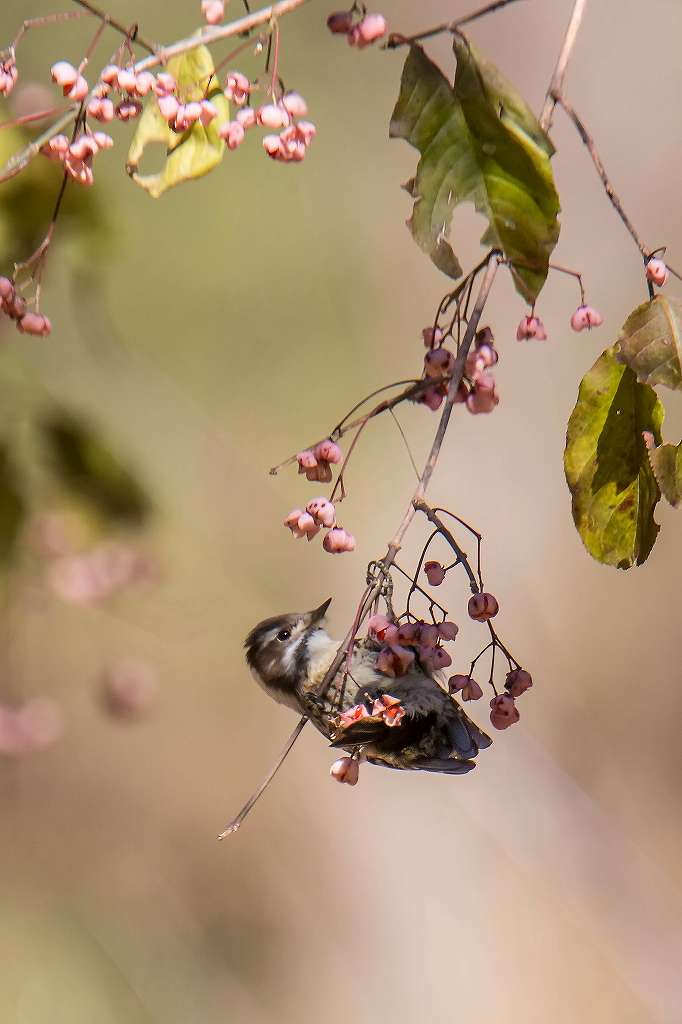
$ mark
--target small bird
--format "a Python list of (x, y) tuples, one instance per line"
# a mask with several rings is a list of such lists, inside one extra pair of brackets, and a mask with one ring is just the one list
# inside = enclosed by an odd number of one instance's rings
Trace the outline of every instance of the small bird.
[(464, 712), (437, 677), (425, 670), (417, 659), (400, 678), (389, 678), (376, 668), (381, 646), (370, 638), (355, 640), (349, 673), (342, 664), (322, 698), (316, 692), (335, 658), (341, 644), (329, 636), (322, 623), (331, 599), (310, 612), (285, 614), (266, 619), (251, 630), (245, 641), (246, 659), (256, 680), (273, 699), (308, 717), (333, 746), (343, 748), (355, 759), (396, 769), (461, 774), (475, 768), (474, 757), (493, 742)]

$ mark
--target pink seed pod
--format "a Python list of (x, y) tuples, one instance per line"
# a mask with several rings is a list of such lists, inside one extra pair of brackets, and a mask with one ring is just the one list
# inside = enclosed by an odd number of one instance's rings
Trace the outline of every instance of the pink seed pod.
[(334, 12), (327, 17), (327, 26), (331, 33), (336, 34), (347, 34), (353, 26), (353, 17), (351, 11), (342, 11), (338, 12)]
[(213, 25), (220, 23), (224, 17), (224, 4), (223, 0), (202, 0), (201, 7), (201, 13), (208, 25)]
[(437, 643), (439, 638), (438, 627), (433, 624), (427, 623), (420, 623), (419, 627), (418, 642), (421, 648), (428, 649), (433, 648)]
[(87, 108), (89, 116), (103, 123), (109, 123), (115, 118), (115, 110), (113, 102), (108, 98), (104, 98), (94, 98)]
[(118, 119), (124, 122), (137, 118), (141, 112), (142, 108), (141, 104), (135, 100), (122, 100), (115, 109), (115, 114)]
[(297, 455), (297, 460), (299, 467), (299, 473), (302, 473), (317, 466), (317, 460), (312, 450), (304, 450)]
[(245, 128), (237, 121), (230, 121), (220, 127), (219, 132), (220, 136), (224, 139), (227, 145), (228, 149), (233, 150), (243, 143), (245, 136)]
[(202, 112), (202, 106), (200, 102), (196, 101), (191, 101), (186, 104), (184, 109), (185, 111), (185, 118), (189, 124), (193, 124), (200, 119)]
[(201, 109), (200, 120), (204, 127), (208, 127), (211, 122), (217, 117), (218, 111), (214, 104), (208, 100), (203, 100), (200, 105)]
[(271, 158), (276, 159), (280, 156), (281, 148), (281, 141), (279, 135), (274, 135), (270, 134), (263, 137), (262, 143), (266, 152)]
[(136, 90), (137, 76), (135, 72), (132, 68), (121, 68), (118, 72), (116, 82), (118, 88), (122, 91), (131, 94), (135, 93)]
[(522, 317), (517, 329), (516, 336), (517, 341), (532, 339), (541, 340), (547, 340), (547, 335), (543, 324), (539, 317), (531, 316)]
[(355, 786), (359, 779), (359, 764), (357, 760), (347, 756), (335, 760), (330, 769), (330, 774), (337, 782)]
[(356, 541), (353, 535), (348, 531), (341, 527), (333, 527), (326, 535), (323, 542), (323, 547), (326, 552), (331, 553), (341, 553), (350, 552), (354, 550), (356, 546)]
[(590, 306), (582, 305), (571, 315), (570, 324), (574, 331), (579, 332), (586, 328), (589, 329), (600, 326), (603, 322), (603, 317), (597, 310)]
[(468, 613), (471, 618), (479, 622), (484, 622), (492, 618), (498, 614), (499, 610), (499, 605), (496, 598), (490, 593), (481, 592), (473, 595), (469, 600), (468, 605)]
[(479, 348), (485, 345), (486, 346), (494, 347), (494, 338), (492, 330), (489, 326), (485, 326), (477, 331), (475, 336), (474, 343), (476, 348)]
[(55, 83), (63, 89), (65, 96), (76, 83), (79, 77), (77, 69), (70, 63), (66, 61), (59, 61), (52, 65), (50, 72), (52, 78)]
[(319, 461), (323, 461), (332, 464), (340, 464), (343, 460), (343, 455), (339, 445), (330, 439), (326, 439), (317, 444), (313, 450), (314, 457)]
[(515, 669), (506, 674), (505, 687), (514, 699), (520, 696), (533, 685), (531, 674), (525, 670), (521, 669)]
[(285, 94), (282, 99), (282, 105), (289, 115), (296, 118), (306, 117), (308, 111), (308, 107), (303, 97), (299, 93), (291, 91)]
[(406, 712), (399, 699), (394, 697), (389, 694), (382, 694), (373, 702), (372, 713), (372, 717), (381, 717), (385, 724), (390, 728), (398, 726), (404, 717)]
[(480, 699), (483, 695), (483, 690), (477, 681), (472, 678), (470, 678), (468, 683), (462, 688), (461, 693), (462, 700), (467, 701)]
[(122, 68), (114, 64), (108, 64), (102, 71), (100, 75), (100, 81), (110, 86), (114, 85), (118, 79), (118, 75)]
[(79, 161), (84, 161), (87, 157), (95, 155), (98, 151), (98, 146), (92, 137), (87, 135), (82, 135), (69, 146), (69, 155)]
[(139, 97), (144, 97), (154, 89), (156, 81), (154, 75), (148, 71), (141, 71), (135, 75), (134, 90)]
[(420, 659), (428, 665), (429, 670), (433, 672), (442, 670), (448, 667), (452, 664), (452, 658), (444, 648), (440, 647), (436, 647), (426, 652), (426, 657)]
[(445, 571), (443, 566), (438, 561), (428, 561), (424, 563), (423, 568), (428, 580), (429, 584), (434, 587), (442, 584), (445, 578)]
[(21, 319), (25, 314), (27, 310), (27, 305), (25, 300), (16, 293), (11, 304), (8, 301), (3, 303), (6, 313), (15, 320)]
[(287, 127), (289, 123), (289, 116), (284, 108), (274, 104), (265, 104), (257, 109), (256, 114), (257, 123), (262, 126), (272, 129), (277, 129)]
[(398, 632), (397, 628), (391, 619), (384, 615), (380, 614), (375, 614), (369, 618), (367, 624), (369, 635), (383, 643), (386, 638), (388, 633), (392, 631)]
[(305, 471), (306, 479), (312, 482), (327, 483), (331, 482), (332, 478), (332, 472), (330, 464), (322, 461), (315, 467)]
[(251, 106), (246, 106), (236, 112), (236, 120), (244, 129), (248, 129), (256, 124), (256, 111)]
[(306, 146), (309, 146), (311, 142), (316, 135), (317, 131), (315, 124), (309, 121), (301, 121), (296, 125), (298, 134)]
[(359, 23), (356, 27), (357, 35), (356, 45), (362, 48), (373, 43), (387, 32), (387, 26), (385, 18), (380, 14), (367, 14)]
[(491, 709), (490, 718), (492, 724), (496, 729), (503, 730), (518, 722), (520, 717), (518, 710), (515, 705), (513, 697), (507, 694), (501, 694), (491, 699), (490, 704)]
[(135, 660), (125, 659), (110, 667), (104, 674), (101, 686), (101, 699), (105, 710), (113, 716), (122, 720), (135, 720), (150, 710), (157, 692), (158, 684), (156, 671), (147, 663)]
[(470, 681), (472, 677), (462, 674), (455, 674), (448, 679), (448, 688), (450, 693), (460, 692)]
[(377, 671), (392, 678), (400, 677), (406, 674), (414, 662), (415, 656), (413, 651), (394, 644), (383, 648), (377, 657), (376, 666)]
[(357, 722), (369, 716), (369, 712), (364, 704), (358, 704), (345, 710), (338, 715), (336, 721), (337, 727), (341, 729), (345, 729)]
[(445, 641), (454, 641), (459, 631), (458, 627), (454, 622), (448, 621), (444, 621), (438, 624), (438, 633), (440, 638)]
[(114, 143), (112, 137), (106, 133), (101, 131), (95, 131), (92, 136), (99, 150), (106, 150), (112, 148)]
[(180, 104), (177, 98), (170, 93), (165, 93), (158, 97), (158, 107), (163, 117), (169, 122), (173, 121), (176, 118)]
[(87, 96), (89, 91), (89, 87), (86, 79), (82, 75), (78, 75), (77, 79), (73, 86), (69, 89), (64, 89), (64, 95), (68, 98), (74, 101), (79, 102), (83, 101)]
[(297, 524), (297, 528), (301, 535), (305, 535), (308, 540), (312, 540), (320, 531), (320, 527), (315, 522), (312, 516), (308, 512), (303, 512), (299, 518)]
[(495, 382), (492, 374), (482, 373), (477, 376), (472, 389), (469, 393), (466, 399), (466, 406), (469, 412), (473, 414), (488, 413), (492, 412), (499, 403), (499, 396), (496, 390)]
[(443, 347), (429, 350), (424, 357), (424, 371), (427, 377), (435, 378), (439, 378), (451, 372), (454, 362), (454, 355), (448, 350)]
[(304, 534), (298, 527), (298, 521), (303, 514), (303, 510), (299, 509), (293, 509), (283, 521), (283, 525), (290, 529), (293, 535), (298, 539), (302, 538)]
[(0, 63), (0, 95), (5, 96), (9, 96), (13, 89), (18, 79), (18, 72), (15, 64), (7, 60)]
[(51, 333), (52, 327), (50, 320), (42, 314), (30, 312), (25, 314), (17, 321), (16, 326), (20, 333), (43, 337), (47, 336)]
[(320, 499), (316, 499), (306, 506), (306, 511), (311, 514), (318, 524), (327, 528), (332, 528), (335, 524), (336, 518), (335, 507), (332, 502), (324, 498)]
[(428, 326), (422, 330), (422, 335), (424, 346), (428, 348), (432, 348), (441, 344), (444, 336), (442, 329), (439, 327)]
[(669, 272), (664, 260), (657, 258), (650, 258), (646, 264), (646, 275), (647, 279), (657, 286), (661, 287), (666, 284), (669, 276)]
[(89, 159), (81, 161), (68, 156), (65, 161), (65, 169), (71, 178), (79, 184), (88, 187), (94, 185), (94, 175)]
[(175, 93), (177, 90), (177, 84), (174, 76), (166, 72), (161, 72), (157, 74), (154, 87), (155, 92), (158, 97)]
[(4, 276), (0, 276), (0, 302), (4, 306), (6, 304), (10, 306), (13, 305), (15, 297), (15, 286), (13, 280)]
[(230, 71), (227, 75), (225, 94), (226, 98), (241, 106), (245, 104), (251, 89), (251, 85), (249, 79), (242, 73), (238, 71)]
[(396, 639), (396, 643), (401, 646), (411, 646), (419, 643), (420, 631), (420, 624), (415, 622), (405, 623), (399, 626)]
[(441, 390), (435, 387), (429, 387), (423, 394), (419, 401), (433, 411), (437, 411), (444, 400), (444, 396)]

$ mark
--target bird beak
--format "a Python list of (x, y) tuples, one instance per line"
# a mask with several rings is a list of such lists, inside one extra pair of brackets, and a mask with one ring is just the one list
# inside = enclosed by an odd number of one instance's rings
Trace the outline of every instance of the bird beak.
[(317, 608), (305, 614), (306, 626), (311, 626), (316, 624), (322, 620), (326, 614), (328, 608), (333, 598), (329, 598)]

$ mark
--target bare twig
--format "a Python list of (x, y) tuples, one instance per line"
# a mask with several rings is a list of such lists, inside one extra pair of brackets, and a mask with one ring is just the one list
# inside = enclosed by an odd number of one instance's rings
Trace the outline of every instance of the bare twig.
[(436, 528), (438, 532), (450, 546), (456, 555), (458, 561), (464, 568), (469, 579), (472, 593), (480, 593), (480, 588), (474, 572), (469, 562), (467, 555), (458, 543), (451, 532), (430, 506), (421, 498), (413, 500), (413, 505), (416, 511), (423, 513), (426, 517)]
[(89, 0), (73, 0), (71, 1), (83, 8), (91, 14), (97, 17), (106, 25), (117, 31), (152, 54), (156, 52), (157, 46), (140, 35), (136, 25), (131, 27), (127, 27), (104, 11)]
[(567, 69), (585, 11), (587, 0), (575, 0), (573, 10), (566, 31), (562, 47), (552, 76), (539, 122), (542, 129), (547, 133), (551, 128), (554, 109), (562, 94), (564, 81)]
[(390, 34), (384, 48), (393, 49), (406, 45), (410, 45), (424, 39), (448, 32), (453, 33), (465, 25), (506, 6), (517, 0), (491, 0), (493, 1), (476, 10), (453, 21), (443, 23), (408, 37), (397, 33)]
[(307, 717), (302, 716), (289, 738), (277, 761), (270, 770), (264, 780), (235, 817), (228, 823), (223, 831), (218, 836), (219, 841), (223, 839), (237, 831), (250, 811), (265, 791), (291, 750), (307, 722)]
[(586, 147), (603, 185), (609, 199), (638, 248), (644, 260), (648, 259), (649, 251), (642, 241), (624, 209), (618, 196), (615, 192), (597, 150), (593, 139), (583, 122), (569, 102), (561, 95), (557, 95), (556, 102), (561, 106), (572, 121), (578, 132), (582, 141)]

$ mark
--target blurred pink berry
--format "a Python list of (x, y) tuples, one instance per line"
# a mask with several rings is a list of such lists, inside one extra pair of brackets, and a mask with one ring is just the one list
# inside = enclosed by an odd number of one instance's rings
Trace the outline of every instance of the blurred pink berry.
[(495, 382), (492, 374), (486, 373), (481, 373), (475, 379), (473, 386), (466, 399), (466, 405), (469, 412), (473, 414), (490, 413), (499, 403), (499, 396), (496, 390)]
[(94, 97), (88, 105), (87, 112), (89, 116), (103, 123), (107, 123), (113, 120), (115, 115), (115, 110), (113, 102), (107, 98), (102, 98)]
[(272, 129), (277, 129), (288, 126), (289, 122), (289, 116), (284, 108), (273, 104), (267, 104), (258, 108), (256, 112), (257, 123), (265, 127)]
[(297, 455), (297, 459), (299, 467), (299, 473), (302, 473), (317, 466), (317, 460), (312, 450), (304, 450)]
[(42, 314), (29, 312), (19, 319), (16, 324), (18, 330), (22, 333), (31, 335), (44, 337), (49, 335), (52, 329), (50, 320)]
[(141, 112), (142, 108), (141, 104), (135, 100), (123, 100), (117, 105), (115, 112), (117, 118), (124, 122), (138, 117)]
[(79, 77), (78, 71), (71, 63), (64, 61), (58, 61), (51, 67), (50, 72), (52, 78), (55, 83), (63, 89), (65, 96), (76, 83)]
[(145, 96), (153, 90), (156, 82), (154, 75), (148, 71), (140, 71), (135, 77), (134, 89), (137, 95), (141, 97)]
[(438, 624), (438, 633), (440, 638), (445, 641), (454, 641), (459, 631), (459, 627), (454, 622), (448, 621), (444, 621)]
[(315, 124), (309, 121), (299, 121), (296, 127), (298, 135), (302, 138), (305, 146), (308, 146), (317, 133), (317, 130)]
[(382, 642), (386, 641), (388, 643), (392, 642), (386, 638), (394, 632), (397, 639), (398, 630), (393, 621), (386, 616), (381, 614), (375, 614), (368, 619), (367, 625), (370, 635)]
[(424, 648), (432, 648), (437, 644), (439, 637), (438, 627), (434, 624), (428, 623), (419, 623), (418, 641), (419, 645)]
[(232, 101), (241, 106), (246, 103), (251, 87), (249, 79), (239, 71), (230, 71), (227, 76), (227, 83), (224, 91), (227, 99)]
[(520, 696), (533, 685), (531, 674), (521, 668), (509, 672), (506, 677), (505, 687), (514, 699)]
[(158, 684), (156, 672), (153, 667), (141, 661), (126, 659), (114, 665), (105, 672), (101, 688), (101, 696), (105, 709), (114, 716), (123, 719), (131, 720), (139, 717), (149, 710), (155, 698)]
[(355, 551), (356, 541), (352, 534), (341, 527), (333, 527), (326, 535), (323, 542), (323, 547), (326, 552), (331, 553), (340, 553)]
[(377, 658), (376, 665), (377, 671), (392, 678), (400, 677), (406, 674), (414, 662), (415, 658), (414, 652), (396, 644), (386, 647), (381, 650)]
[(229, 121), (221, 126), (219, 130), (220, 137), (224, 139), (229, 150), (235, 150), (245, 140), (245, 130), (241, 123), (237, 121)]
[(664, 260), (657, 258), (650, 258), (646, 265), (646, 275), (647, 279), (657, 286), (662, 287), (667, 281), (669, 276), (669, 272)]
[(442, 347), (429, 350), (424, 357), (424, 369), (427, 377), (438, 378), (451, 372), (454, 362), (454, 357), (453, 353)]
[(486, 344), (471, 350), (468, 354), (465, 365), (465, 374), (474, 382), (477, 377), (496, 364), (499, 359), (499, 355), (496, 349), (491, 346)]
[(127, 92), (133, 94), (136, 90), (136, 85), (137, 77), (135, 71), (131, 68), (123, 68), (118, 71), (116, 83), (118, 87), (121, 91)]
[(330, 774), (337, 782), (347, 784), (352, 786), (356, 785), (359, 779), (359, 764), (357, 760), (348, 756), (345, 756), (335, 761), (330, 768)]
[(64, 95), (68, 98), (74, 101), (79, 102), (83, 101), (87, 96), (89, 91), (89, 87), (86, 79), (80, 74), (73, 86), (69, 89), (64, 91)]
[(312, 516), (308, 512), (303, 512), (299, 518), (297, 524), (297, 528), (301, 535), (305, 535), (308, 540), (312, 540), (320, 531), (320, 527), (316, 523)]
[(444, 335), (442, 329), (439, 327), (428, 326), (422, 330), (422, 336), (425, 347), (432, 348), (438, 345), (442, 342)]
[(515, 705), (513, 697), (507, 694), (501, 694), (491, 699), (490, 704), (491, 709), (490, 718), (491, 722), (494, 727), (501, 730), (505, 729), (519, 721), (520, 716), (518, 710)]
[(426, 656), (420, 659), (425, 662), (431, 671), (439, 671), (449, 667), (452, 663), (452, 659), (448, 652), (442, 647), (439, 646), (427, 649)]
[(434, 587), (442, 584), (445, 578), (445, 571), (443, 566), (438, 561), (428, 561), (424, 563), (423, 568), (428, 580), (429, 584)]
[(202, 0), (201, 7), (201, 13), (208, 24), (213, 25), (220, 23), (224, 17), (224, 0)]
[(517, 328), (516, 337), (518, 341), (531, 339), (542, 340), (547, 339), (546, 331), (542, 322), (536, 315), (528, 316), (522, 318)]
[(444, 400), (444, 395), (440, 389), (436, 387), (431, 387), (426, 389), (421, 397), (420, 401), (433, 411), (437, 411)]
[(13, 56), (10, 56), (0, 62), (0, 95), (9, 96), (17, 82), (18, 78), (18, 72), (15, 61)]
[(236, 121), (245, 129), (249, 128), (256, 124), (256, 113), (253, 107), (247, 106), (236, 112)]
[(281, 146), (281, 141), (278, 135), (269, 134), (263, 137), (262, 144), (269, 156), (275, 158), (280, 154)]
[(448, 681), (448, 686), (451, 693), (459, 692), (463, 701), (475, 700), (480, 699), (483, 694), (482, 687), (469, 675), (458, 674), (452, 676)]
[(319, 461), (323, 461), (332, 464), (340, 464), (343, 460), (343, 455), (339, 446), (330, 439), (326, 439), (316, 445), (313, 450), (314, 457)]
[(208, 127), (211, 122), (217, 117), (218, 111), (214, 104), (207, 100), (202, 100), (200, 106), (201, 106), (200, 121), (204, 127)]
[(415, 644), (419, 642), (420, 634), (420, 624), (415, 622), (410, 623), (404, 623), (399, 626), (396, 639), (396, 643), (402, 646)]
[(586, 328), (590, 329), (599, 326), (603, 323), (603, 318), (599, 312), (591, 306), (582, 305), (571, 315), (570, 325), (574, 331), (579, 332)]
[(0, 276), (0, 304), (3, 309), (13, 306), (16, 294), (15, 287), (13, 280), (3, 276)]
[(379, 39), (386, 33), (387, 27), (385, 18), (379, 14), (366, 14), (358, 24), (351, 29), (348, 35), (349, 44), (363, 48)]
[(305, 117), (308, 111), (307, 105), (303, 97), (299, 93), (291, 91), (285, 94), (282, 99), (282, 105), (289, 115), (298, 118)]
[(174, 76), (166, 72), (160, 72), (156, 77), (154, 88), (155, 93), (159, 97), (177, 92), (177, 84)]
[(315, 520), (320, 525), (329, 528), (334, 526), (336, 518), (335, 507), (332, 502), (324, 498), (318, 498), (307, 504), (306, 510)]
[(339, 714), (336, 720), (339, 728), (344, 729), (364, 718), (369, 717), (369, 713), (364, 704), (358, 704), (347, 709)]
[(351, 11), (342, 11), (338, 12), (334, 12), (327, 17), (327, 28), (334, 34), (347, 34), (352, 27), (353, 23), (353, 17)]
[(381, 717), (385, 724), (389, 727), (395, 727), (399, 725), (406, 713), (405, 709), (402, 705), (399, 699), (394, 697), (389, 694), (381, 694), (374, 702), (372, 709), (372, 717)]
[(492, 594), (483, 592), (472, 595), (469, 600), (468, 605), (468, 613), (470, 617), (476, 621), (483, 622), (497, 615), (499, 610), (499, 605), (496, 599)]
[(119, 71), (121, 70), (119, 66), (114, 64), (108, 64), (102, 71), (100, 75), (100, 81), (101, 81), (108, 85), (113, 85), (117, 82)]

